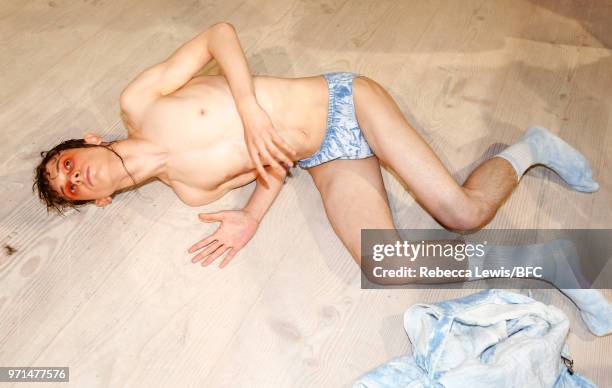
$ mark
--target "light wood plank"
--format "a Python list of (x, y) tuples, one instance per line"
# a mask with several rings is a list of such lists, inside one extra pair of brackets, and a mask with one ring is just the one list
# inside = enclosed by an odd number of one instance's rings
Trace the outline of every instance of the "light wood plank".
[[(6, 54), (0, 60), (2, 142), (0, 149), (1, 242), (18, 250), (9, 256), (5, 248), (0, 255), (0, 365), (71, 365), (71, 387), (150, 386), (345, 386), (365, 371), (411, 349), (402, 327), (402, 312), (414, 302), (429, 303), (468, 294), (473, 290), (360, 290), (357, 268), (327, 222), (320, 199), (307, 173), (300, 170), (290, 179), (252, 241), (227, 270), (203, 269), (191, 264), (185, 249), (215, 226), (198, 223), (197, 212), (241, 207), (254, 186), (235, 191), (213, 205), (196, 209), (183, 206), (162, 183), (152, 183), (135, 192), (122, 194), (109, 209), (88, 208), (63, 219), (47, 216), (29, 190), (36, 154), (59, 140), (97, 129), (109, 139), (125, 135), (118, 114), (117, 98), (123, 87), (144, 68), (165, 58), (177, 46), (216, 21), (228, 20), (236, 25), (254, 73), (287, 76), (310, 75), (346, 69), (368, 75), (387, 87), (412, 123), (430, 143), (456, 178), (463, 181), (478, 161), (490, 156), (514, 140), (533, 122), (549, 126), (588, 156), (602, 189), (594, 196), (573, 192), (552, 173), (543, 169), (532, 169), (490, 227), (545, 228), (610, 228), (612, 129), (611, 1), (583, 0), (405, 1), (351, 2), (344, 0), (273, 2), (88, 1), (76, 2), (55, 0), (0, 4), (0, 41)], [(587, 332), (573, 305), (555, 290), (533, 290), (536, 299), (559, 306), (572, 320), (569, 340), (578, 370), (601, 386), (612, 385), (612, 372), (606, 356), (612, 338), (595, 338)], [(396, 224), (408, 228), (439, 227), (390, 173), (383, 172)]]

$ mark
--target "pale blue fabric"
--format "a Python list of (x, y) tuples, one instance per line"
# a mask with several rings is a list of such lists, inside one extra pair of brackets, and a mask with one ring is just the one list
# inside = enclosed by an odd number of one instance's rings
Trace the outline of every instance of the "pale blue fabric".
[(353, 96), (352, 83), (357, 74), (344, 72), (323, 74), (328, 84), (328, 108), (326, 132), (322, 144), (317, 152), (309, 157), (298, 161), (298, 165), (302, 168), (307, 169), (326, 162), (337, 159), (362, 159), (374, 155), (360, 128), (356, 117)]
[(466, 387), (470, 388), (541, 387), (567, 388), (574, 387), (595, 387), (593, 383), (576, 373), (571, 374), (562, 357), (570, 359), (566, 342), (569, 326), (568, 318), (557, 308), (536, 301), (527, 296), (500, 290), (486, 290), (466, 297), (432, 304), (415, 304), (404, 313), (404, 326), (412, 345), (412, 354), (396, 358), (370, 371), (354, 383), (355, 388), (380, 388), (384, 387), (439, 388)]
[(580, 311), (581, 316), (584, 322), (591, 332), (598, 336), (604, 336), (612, 333), (612, 303), (597, 289), (562, 289), (560, 290), (574, 302)]
[(536, 164), (542, 164), (553, 170), (574, 189), (583, 192), (594, 192), (599, 189), (599, 185), (593, 178), (593, 173), (587, 159), (577, 150), (542, 126), (535, 125), (530, 127), (518, 141), (497, 155), (510, 162), (520, 178), (528, 168)]

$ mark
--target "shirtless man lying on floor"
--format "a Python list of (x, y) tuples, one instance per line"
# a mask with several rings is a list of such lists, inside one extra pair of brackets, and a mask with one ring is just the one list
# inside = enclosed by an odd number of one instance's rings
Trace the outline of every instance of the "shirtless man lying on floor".
[[(534, 164), (542, 164), (554, 170), (575, 190), (592, 192), (598, 189), (587, 161), (580, 153), (544, 128), (532, 126), (517, 143), (478, 166), (462, 186), (456, 182), (429, 146), (410, 125), (390, 95), (376, 81), (351, 73), (333, 73), (306, 78), (252, 77), (234, 27), (227, 23), (218, 23), (178, 48), (167, 60), (147, 69), (126, 87), (119, 99), (128, 131), (128, 138), (107, 143), (96, 134), (87, 134), (84, 139), (66, 141), (45, 153), (35, 172), (35, 184), (48, 209), (60, 210), (89, 202), (104, 206), (111, 202), (113, 194), (155, 177), (170, 186), (185, 204), (198, 207), (216, 200), (230, 190), (257, 180), (256, 188), (243, 209), (200, 215), (201, 220), (222, 222), (216, 232), (192, 246), (188, 252), (200, 251), (192, 260), (207, 265), (227, 252), (220, 266), (225, 266), (253, 236), (262, 218), (282, 188), (288, 169), (295, 162), (308, 171), (321, 195), (328, 218), (334, 230), (359, 264), (361, 256), (360, 229), (394, 229), (380, 168), (379, 159), (394, 170), (410, 189), (420, 204), (441, 224), (448, 229), (466, 231), (479, 229), (488, 223), (516, 186), (524, 172)], [(225, 76), (193, 76), (214, 58), (218, 62)]]

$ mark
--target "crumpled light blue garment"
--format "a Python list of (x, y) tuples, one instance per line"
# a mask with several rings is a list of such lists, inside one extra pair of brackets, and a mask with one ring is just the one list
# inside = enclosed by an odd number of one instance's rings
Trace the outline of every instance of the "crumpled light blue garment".
[(581, 387), (595, 387), (593, 383), (576, 373), (571, 375), (562, 357), (571, 360), (566, 342), (570, 322), (564, 313), (555, 307), (538, 302), (527, 296), (502, 290), (486, 290), (462, 298), (430, 304), (415, 304), (404, 313), (404, 327), (413, 346), (412, 354), (396, 358), (370, 371), (355, 382), (354, 388), (408, 387), (419, 388), (467, 387), (471, 388), (510, 387), (554, 387), (558, 388)]

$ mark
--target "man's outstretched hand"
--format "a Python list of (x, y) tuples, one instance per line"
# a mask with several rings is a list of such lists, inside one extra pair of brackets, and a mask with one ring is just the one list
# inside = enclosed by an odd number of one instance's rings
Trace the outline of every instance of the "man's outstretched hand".
[(197, 255), (193, 257), (192, 262), (195, 263), (203, 259), (202, 265), (207, 266), (229, 250), (229, 251), (219, 268), (223, 268), (230, 262), (240, 249), (242, 249), (253, 236), (258, 228), (258, 221), (247, 212), (243, 210), (236, 210), (234, 211), (223, 211), (212, 213), (203, 213), (199, 214), (200, 220), (204, 222), (222, 222), (215, 233), (203, 239), (189, 248), (188, 252), (193, 253), (198, 250), (203, 249)]
[(268, 177), (263, 164), (269, 165), (273, 168), (280, 174), (285, 174), (285, 169), (278, 162), (283, 162), (288, 167), (293, 167), (293, 162), (290, 156), (296, 155), (295, 150), (278, 135), (267, 113), (261, 108), (257, 102), (253, 101), (243, 105), (239, 109), (244, 128), (246, 145), (250, 156), (253, 161), (260, 176), (268, 185)]

